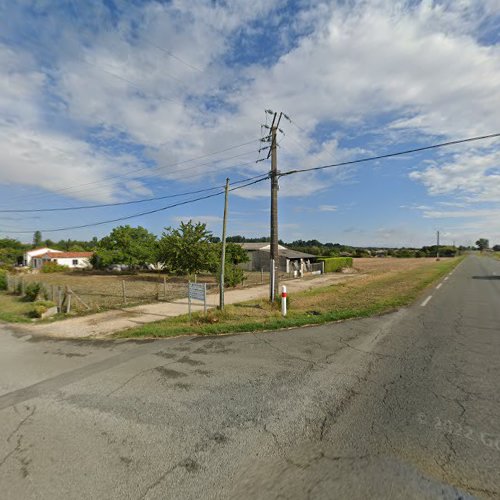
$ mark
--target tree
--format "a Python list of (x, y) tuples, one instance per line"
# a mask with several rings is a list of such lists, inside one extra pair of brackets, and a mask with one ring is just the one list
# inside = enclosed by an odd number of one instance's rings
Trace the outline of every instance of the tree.
[(17, 240), (8, 238), (0, 238), (0, 266), (9, 266), (17, 264), (22, 258), (23, 251), (28, 247)]
[(158, 256), (157, 260), (165, 263), (169, 271), (179, 274), (193, 274), (211, 270), (216, 266), (217, 256), (215, 249), (216, 244), (211, 244), (212, 233), (206, 229), (206, 224), (199, 222), (195, 224), (190, 219), (187, 223), (181, 222), (179, 228), (175, 229), (169, 227), (165, 229), (159, 242), (158, 249)]
[(42, 244), (42, 235), (41, 231), (38, 231), (38, 230), (34, 232), (33, 239), (33, 248), (36, 248), (41, 246)]
[(500, 252), (500, 245), (495, 245), (492, 247), (493, 251), (498, 252)]
[(94, 267), (104, 268), (114, 264), (123, 264), (132, 268), (136, 268), (147, 264), (156, 261), (157, 246), (158, 242), (156, 236), (143, 227), (132, 227), (128, 225), (114, 228), (110, 234), (99, 241), (95, 253), (91, 260)]
[(475, 243), (479, 250), (482, 251), (489, 248), (489, 240), (484, 238), (480, 238)]

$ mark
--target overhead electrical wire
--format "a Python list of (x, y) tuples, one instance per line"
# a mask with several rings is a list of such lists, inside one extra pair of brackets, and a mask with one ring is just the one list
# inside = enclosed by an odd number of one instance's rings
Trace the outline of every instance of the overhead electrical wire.
[[(43, 208), (41, 209), (0, 209), (0, 213), (30, 213), (47, 212), (70, 211), (79, 210), (100, 208), (130, 205), (166, 199), (191, 195), (211, 191), (218, 189), (224, 189), (224, 185), (186, 192), (174, 194), (129, 201), (91, 205), (76, 206), (70, 207)], [(235, 185), (263, 177), (263, 173), (252, 177), (232, 182), (231, 184)]]
[[(144, 167), (126, 173), (125, 176), (130, 176), (138, 172), (147, 170), (148, 173), (165, 168), (182, 164), (207, 157), (250, 144), (255, 141), (250, 141), (248, 142), (237, 145), (193, 159), (177, 163), (172, 165), (168, 165), (150, 168)], [(135, 82), (101, 67), (101, 66), (84, 58), (79, 58), (85, 63), (95, 67), (101, 70), (107, 74), (119, 79), (137, 88), (145, 95), (148, 95), (141, 86)], [(34, 197), (38, 198), (52, 195), (56, 193), (64, 192), (72, 190), (77, 187), (86, 186), (97, 184), (103, 185), (103, 180), (72, 186), (48, 193), (44, 193)], [(149, 44), (195, 70), (202, 71), (191, 65), (166, 49), (156, 45), (150, 41), (145, 42)], [(165, 99), (176, 102), (181, 102), (170, 98), (149, 95), (152, 98), (161, 100)], [(24, 37), (23, 41), (34, 45), (38, 43), (36, 40)], [(167, 74), (167, 76), (182, 83), (182, 81), (177, 78)], [(117, 178), (112, 178), (111, 182), (117, 182)], [(234, 158), (235, 157), (227, 158), (227, 160)], [(256, 139), (255, 142), (260, 140)], [(19, 198), (14, 198), (14, 200)]]
[[(61, 193), (65, 193), (76, 188), (99, 185), (97, 189), (101, 186), (122, 180), (124, 177), (128, 177), (132, 180), (137, 172), (147, 171), (148, 175), (167, 168), (174, 167), (202, 159), (222, 153), (260, 141), (260, 139), (255, 139), (219, 150), (196, 157), (169, 164), (160, 165), (152, 168), (142, 167), (126, 172), (118, 179), (116, 177), (106, 177), (102, 180), (89, 182), (63, 188), (31, 197), (31, 199), (39, 199)], [(210, 164), (225, 161), (249, 154), (253, 154), (253, 150), (235, 156), (223, 158), (209, 162), (193, 166), (186, 169), (176, 169), (170, 173), (176, 173), (195, 169)], [(87, 191), (87, 189), (80, 189), (67, 194), (70, 195)], [(25, 197), (15, 197), (10, 200), (10, 202), (20, 199), (25, 199)], [(65, 151), (56, 148), (52, 148), (63, 152)]]
[[(240, 154), (211, 161), (185, 168), (170, 170), (167, 174), (181, 174), (201, 168), (205, 166), (214, 164), (225, 161), (233, 160), (240, 157), (256, 153), (256, 151), (252, 150)], [(91, 184), (99, 184), (99, 186), (92, 188), (89, 187), (73, 191), (67, 195), (71, 196), (75, 196), (74, 195), (92, 190), (93, 192), (98, 191), (107, 186), (113, 185), (112, 183), (121, 181), (115, 178), (113, 179), (109, 179), (102, 181), (96, 181)], [(207, 173), (218, 172), (230, 168), (234, 168), (233, 164), (225, 167), (219, 167), (214, 170), (203, 171), (202, 173)], [(53, 193), (44, 193), (43, 197), (49, 196)], [(127, 180), (135, 180), (135, 177), (131, 177)], [(250, 164), (255, 162), (251, 161), (244, 164)], [(197, 175), (195, 172), (190, 175)], [(168, 168), (166, 166), (161, 168)], [(122, 176), (121, 180), (123, 180)]]
[(389, 158), (424, 151), (455, 145), (500, 137), (500, 133), (494, 133), (494, 134), (472, 137), (464, 139), (445, 142), (423, 147), (409, 149), (402, 151), (369, 157), (326, 165), (301, 169), (296, 169), (282, 172), (278, 175), (281, 177), (304, 172), (317, 171), (330, 168), (355, 164)]
[[(211, 194), (177, 203), (151, 210), (139, 213), (108, 220), (74, 226), (49, 229), (37, 229), (42, 232), (46, 233), (93, 227), (106, 224), (123, 221), (139, 217), (156, 213), (180, 206), (189, 204), (198, 201), (222, 195), (225, 191), (223, 190), (219, 192)], [(229, 191), (233, 191), (253, 185), (263, 181), (269, 178), (268, 173), (265, 176), (243, 185), (229, 189)], [(19, 231), (8, 231), (9, 234), (24, 234), (31, 233), (35, 230), (25, 230)]]

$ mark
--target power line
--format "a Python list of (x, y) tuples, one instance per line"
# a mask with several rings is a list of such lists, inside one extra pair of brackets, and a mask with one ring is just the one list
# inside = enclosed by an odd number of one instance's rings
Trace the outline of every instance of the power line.
[[(54, 232), (92, 227), (126, 220), (163, 211), (180, 206), (218, 196), (224, 194), (224, 190), (219, 192), (188, 200), (174, 204), (168, 205), (160, 208), (139, 213), (114, 219), (81, 225), (60, 228), (48, 229), (44, 229), (38, 230), (44, 233)], [(253, 185), (268, 179), (267, 173), (265, 176), (243, 185), (231, 189), (228, 191), (233, 191)], [(6, 231), (10, 234), (22, 234), (33, 233), (35, 230), (25, 230), (21, 231)]]
[(199, 68), (195, 66), (184, 60), (167, 49), (156, 44), (152, 42), (147, 38), (143, 36), (142, 40), (153, 47), (165, 53), (170, 57), (180, 62), (186, 66), (194, 70), (202, 73), (204, 71)]
[[(126, 177), (130, 177), (138, 172), (147, 171), (148, 174), (164, 169), (181, 165), (191, 162), (206, 158), (257, 142), (261, 142), (259, 138), (246, 142), (230, 146), (221, 150), (214, 151), (200, 156), (174, 163), (161, 165), (152, 168), (142, 167), (126, 172), (121, 178)], [(79, 187), (93, 186), (97, 184), (102, 186), (111, 182), (117, 182), (117, 177), (101, 179), (102, 180), (79, 184), (56, 190), (33, 197), (38, 199), (53, 195), (54, 194), (63, 193)], [(250, 151), (243, 154), (218, 160), (214, 162), (229, 160), (247, 154), (253, 153), (255, 151)], [(209, 164), (213, 162), (210, 162), (195, 166), (189, 168), (191, 169), (198, 168)], [(70, 192), (69, 195), (86, 191), (88, 189), (84, 189)], [(25, 199), (25, 196), (11, 199), (11, 201), (15, 201), (17, 199)], [(183, 169), (178, 169), (171, 172), (174, 173), (184, 171)], [(57, 148), (52, 148), (65, 153), (68, 153)]]
[[(224, 188), (224, 186), (217, 186), (208, 188), (187, 192), (149, 198), (124, 202), (108, 203), (104, 204), (90, 205), (71, 207), (44, 208), (42, 209), (10, 209), (0, 210), (0, 213), (22, 213), (45, 212), (68, 211), (109, 207), (138, 204), (148, 202), (190, 195)], [(262, 174), (234, 182), (231, 184), (235, 185), (262, 177)]]
[[(146, 97), (153, 99), (161, 100), (165, 100), (179, 104), (184, 106), (184, 102), (178, 99), (173, 98), (165, 96), (156, 96), (152, 94), (145, 92), (143, 88), (137, 83), (113, 72), (106, 69), (101, 66), (87, 60), (81, 57), (81, 61), (96, 68), (101, 71), (122, 81), (136, 88)], [(174, 79), (174, 77), (169, 77)]]
[[(184, 173), (188, 171), (199, 169), (207, 165), (215, 164), (226, 161), (243, 156), (255, 153), (256, 152), (252, 150), (241, 154), (235, 155), (211, 162), (207, 162), (191, 167), (183, 169), (174, 170), (168, 173), (177, 174)], [(253, 160), (249, 162), (241, 163), (237, 165), (232, 164), (227, 166), (221, 166), (215, 169), (205, 170), (199, 173), (197, 172), (193, 172), (192, 175), (216, 173), (226, 170), (253, 164), (257, 162)], [(98, 191), (106, 187), (105, 185), (109, 185), (116, 180), (112, 179), (107, 182), (102, 182), (99, 187), (93, 188), (86, 188), (71, 192), (70, 195), (74, 196), (76, 194), (92, 190), (92, 192)], [(49, 196), (50, 192), (44, 195)], [(133, 178), (129, 179), (133, 181)]]
[(311, 171), (316, 171), (335, 167), (348, 165), (388, 158), (429, 150), (455, 145), (494, 138), (500, 137), (500, 133), (488, 134), (490, 135), (478, 136), (464, 139), (445, 142), (423, 147), (417, 148), (381, 155), (343, 162), (315, 167), (300, 169), (296, 169), (280, 173), (280, 176), (284, 176)]

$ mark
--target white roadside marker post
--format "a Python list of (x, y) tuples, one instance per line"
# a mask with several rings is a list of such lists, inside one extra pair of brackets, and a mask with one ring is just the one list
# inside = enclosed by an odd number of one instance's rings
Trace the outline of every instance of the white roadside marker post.
[(282, 316), (286, 317), (285, 316), (287, 315), (287, 295), (286, 286), (282, 286), (282, 293), (281, 295), (282, 299), (281, 304)]

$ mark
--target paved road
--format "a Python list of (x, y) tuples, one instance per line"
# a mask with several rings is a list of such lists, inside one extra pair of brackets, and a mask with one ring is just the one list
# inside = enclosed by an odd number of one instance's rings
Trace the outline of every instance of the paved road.
[(273, 333), (209, 338), (183, 338), (150, 342), (96, 342), (41, 340), (0, 330), (0, 481), (2, 498), (11, 499), (270, 498), (500, 498), (500, 261), (469, 256), (439, 288), (432, 287), (412, 308), (381, 317)]

